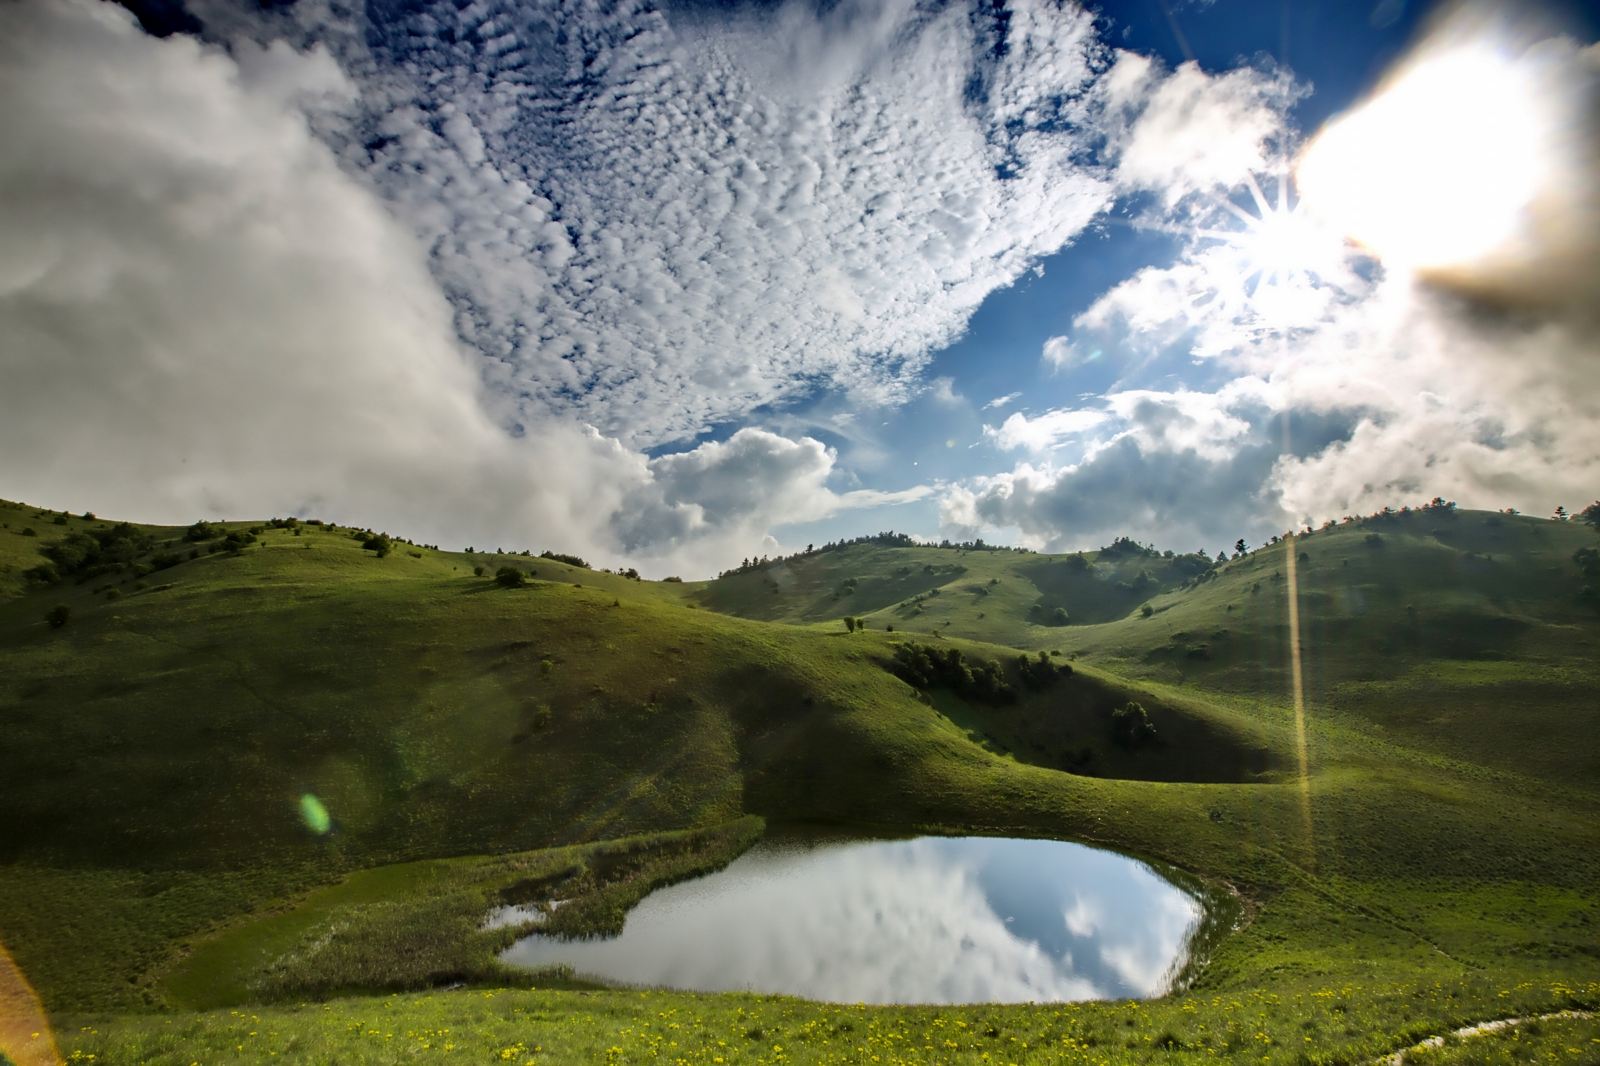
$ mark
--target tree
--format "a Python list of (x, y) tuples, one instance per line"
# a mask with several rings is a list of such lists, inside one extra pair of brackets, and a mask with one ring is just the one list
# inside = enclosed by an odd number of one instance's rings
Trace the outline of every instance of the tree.
[(1598, 532), (1600, 532), (1600, 500), (1596, 500), (1577, 514), (1580, 520), (1589, 525)]
[(1553, 518), (1557, 521), (1567, 521), (1570, 517), (1564, 506), (1557, 505), (1553, 513)]
[(58, 629), (66, 625), (70, 619), (71, 611), (67, 605), (57, 605), (49, 610), (44, 617), (51, 628)]
[(1154, 740), (1156, 736), (1156, 731), (1144, 707), (1138, 702), (1132, 701), (1112, 712), (1112, 739), (1119, 745), (1131, 750), (1142, 746)]
[(1247, 547), (1245, 540), (1242, 537), (1235, 542), (1234, 549), (1236, 555), (1242, 555), (1246, 553)]
[(855, 618), (850, 616), (846, 616), (843, 621), (848, 632), (853, 633), (855, 632), (857, 623)]
[(511, 588), (522, 587), (527, 581), (522, 571), (514, 567), (501, 567), (496, 571), (495, 580), (496, 584), (504, 588)]
[(1140, 611), (1141, 618), (1150, 618), (1154, 613), (1152, 605), (1146, 603), (1141, 606)]

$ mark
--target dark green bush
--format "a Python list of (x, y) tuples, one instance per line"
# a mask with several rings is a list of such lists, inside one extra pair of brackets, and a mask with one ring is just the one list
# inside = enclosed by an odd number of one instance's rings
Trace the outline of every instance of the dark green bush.
[(494, 580), (498, 586), (505, 588), (512, 588), (521, 587), (527, 583), (523, 571), (513, 567), (501, 567), (496, 572)]
[(1139, 702), (1131, 701), (1112, 712), (1111, 724), (1113, 741), (1122, 747), (1133, 750), (1155, 741), (1156, 731), (1144, 707)]
[(66, 605), (56, 605), (46, 613), (45, 620), (51, 628), (59, 629), (67, 624), (71, 616), (71, 608)]

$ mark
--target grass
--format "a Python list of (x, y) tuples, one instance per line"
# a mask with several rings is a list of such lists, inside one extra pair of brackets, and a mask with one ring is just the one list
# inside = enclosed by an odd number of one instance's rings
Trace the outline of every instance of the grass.
[[(492, 1062), (507, 1047), (540, 1062), (685, 1061), (1000, 1061), (1358, 1061), (1485, 1018), (1596, 1005), (1600, 975), (1600, 779), (1593, 740), (1600, 618), (1573, 600), (1569, 555), (1594, 537), (1577, 525), (1477, 513), (1407, 515), (1297, 540), (1309, 711), (1306, 779), (1300, 780), (1289, 678), (1284, 545), (1258, 551), (1193, 584), (1176, 561), (1126, 550), (1076, 563), (1025, 553), (857, 545), (706, 583), (649, 583), (533, 557), (440, 552), (400, 542), (380, 559), (340, 528), (227, 523), (222, 531), (258, 529), (254, 544), (189, 559), (183, 530), (150, 527), (151, 555), (184, 550), (177, 565), (31, 589), (21, 576), (54, 538), (105, 524), (0, 506), (0, 749), (9, 817), (0, 830), (0, 938), (38, 989), (70, 1053), (100, 1061), (394, 1062), (417, 1049)], [(617, 847), (661, 855), (615, 880), (590, 873), (592, 908), (562, 918), (606, 927), (648, 886), (721, 861), (739, 844), (672, 851), (749, 815), (905, 831), (975, 831), (1068, 838), (1115, 847), (1242, 897), (1244, 922), (1212, 944), (1190, 990), (1147, 1004), (861, 1010), (754, 997), (583, 990), (561, 977), (498, 974), (475, 916), (511, 887)], [(970, 659), (1009, 660), (1023, 647), (1075, 665), (1071, 681), (997, 708), (912, 688), (885, 668), (905, 639), (958, 647)], [(1107, 709), (1130, 699), (1147, 707), (1163, 744), (1128, 753), (1108, 742)], [(500, 564), (536, 572), (526, 588), (496, 588)], [(329, 811), (327, 832), (301, 818), (306, 794)], [(1069, 625), (1040, 624), (1040, 604), (1068, 611)], [(43, 621), (56, 603), (72, 610), (59, 630)], [(867, 632), (846, 634), (843, 614), (867, 617)]]

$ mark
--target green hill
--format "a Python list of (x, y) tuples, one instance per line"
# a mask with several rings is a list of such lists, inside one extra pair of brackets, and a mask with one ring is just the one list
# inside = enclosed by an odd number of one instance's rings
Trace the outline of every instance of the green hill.
[[(1600, 615), (1576, 599), (1572, 553), (1596, 539), (1579, 525), (1474, 513), (1409, 514), (1317, 533), (1218, 566), (1125, 544), (1082, 557), (869, 543), (813, 553), (702, 583), (644, 582), (551, 558), (439, 551), (356, 530), (290, 520), (161, 529), (3, 504), (0, 526), (0, 769), (8, 812), (0, 836), (0, 935), (77, 1051), (107, 1061), (168, 1061), (197, 1048), (252, 1062), (232, 1014), (144, 1014), (207, 1002), (286, 1002), (252, 1009), (280, 1052), (322, 1061), (395, 1061), (349, 1036), (365, 992), (468, 982), (503, 989), (492, 1002), (432, 993), (405, 1002), (398, 1028), (453, 1027), (476, 1060), (497, 1055), (509, 1010), (530, 1010), (549, 1035), (539, 1061), (596, 1061), (633, 1019), (630, 993), (575, 993), (498, 970), (477, 923), (486, 907), (555, 876), (585, 887), (574, 930), (606, 929), (649, 886), (722, 861), (748, 837), (741, 818), (1043, 835), (1098, 842), (1170, 864), (1220, 899), (1241, 892), (1240, 928), (1213, 930), (1194, 991), (1146, 1005), (1124, 1026), (1115, 1006), (868, 1012), (885, 1024), (982, 1023), (1034, 1042), (1092, 1036), (1124, 1060), (1156, 1047), (1234, 1055), (1227, 1002), (1246, 1003), (1270, 1061), (1330, 1048), (1328, 1061), (1367, 1057), (1464, 1020), (1599, 1002), (1594, 681)], [(858, 1044), (828, 1007), (771, 1007), (793, 1062), (853, 1059)], [(656, 993), (654, 1007), (699, 1015), (706, 1033), (734, 1035), (738, 1017), (773, 1001)], [(1288, 551), (1295, 551), (1306, 694), (1304, 779), (1288, 656)], [(1154, 734), (1130, 739), (1114, 711), (1141, 706)], [(296, 1012), (298, 999), (355, 994), (330, 1012)], [(936, 1061), (975, 1061), (989, 1045), (959, 1043)], [(524, 572), (525, 584), (497, 584), (502, 566)], [(846, 633), (842, 616), (866, 618), (866, 632)]]

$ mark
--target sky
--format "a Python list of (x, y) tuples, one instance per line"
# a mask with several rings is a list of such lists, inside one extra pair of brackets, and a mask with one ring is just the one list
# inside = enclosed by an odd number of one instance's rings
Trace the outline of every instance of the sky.
[(1441, 497), (1544, 514), (1600, 494), (1599, 206), (1595, 187), (1600, 26), (1585, 6), (1437, 6), (1403, 0), (1132, 0), (1089, 8), (1051, 0), (702, 3), (636, 0), (128, 0), (23, 0), (0, 9), (0, 497), (151, 522), (298, 514), (375, 527), (444, 547), (552, 548), (658, 575), (708, 576), (747, 557), (880, 530), (1072, 551), (1124, 536), (1178, 551), (1214, 550), (1346, 514)]

